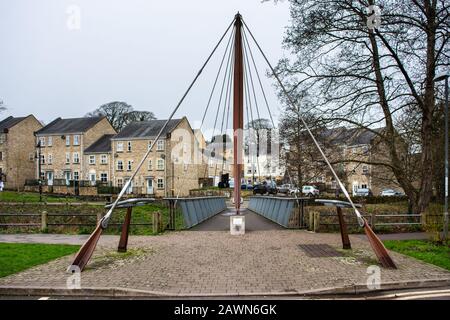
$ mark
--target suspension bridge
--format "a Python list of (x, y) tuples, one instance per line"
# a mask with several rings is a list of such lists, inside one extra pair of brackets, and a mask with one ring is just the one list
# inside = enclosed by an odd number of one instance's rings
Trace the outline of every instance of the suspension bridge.
[[(133, 207), (147, 203), (154, 199), (135, 199), (121, 200), (124, 194), (156, 143), (211, 59), (216, 53), (222, 42), (226, 42), (219, 69), (214, 80), (207, 104), (203, 114), (201, 128), (209, 112), (214, 112), (214, 126), (212, 138), (225, 135), (229, 125), (232, 124), (233, 164), (233, 172), (234, 184), (232, 198), (233, 207), (228, 207), (225, 197), (216, 197), (166, 198), (169, 204), (169, 228), (174, 225), (174, 213), (177, 207), (181, 208), (185, 225), (189, 228), (198, 226), (215, 217), (222, 216), (221, 221), (226, 224), (231, 221), (230, 231), (245, 231), (245, 217), (247, 212), (274, 223), (281, 228), (302, 228), (304, 200), (298, 198), (261, 196), (251, 197), (247, 208), (242, 206), (243, 202), (241, 191), (244, 145), (244, 117), (253, 129), (258, 132), (257, 120), (261, 119), (261, 107), (265, 107), (269, 115), (272, 126), (276, 128), (268, 101), (255, 60), (255, 52), (252, 47), (260, 54), (279, 85), (288, 104), (296, 106), (264, 52), (240, 14), (238, 12), (200, 69), (141, 160), (113, 203), (108, 206), (108, 211), (89, 238), (80, 249), (68, 270), (73, 272), (84, 268), (89, 261), (103, 232), (106, 228), (116, 208), (127, 208), (118, 250), (127, 251), (128, 233)], [(322, 201), (322, 204), (336, 207), (339, 219), (343, 248), (349, 250), (350, 244), (342, 214), (341, 208), (350, 208), (356, 216), (359, 224), (364, 230), (371, 245), (382, 266), (389, 268), (397, 268), (388, 252), (360, 212), (360, 206), (353, 203), (345, 187), (340, 180), (305, 121), (301, 119), (308, 133), (348, 201)], [(212, 102), (215, 95), (219, 97), (217, 106), (214, 110)], [(260, 166), (256, 156), (256, 167)], [(253, 218), (246, 223), (252, 223)]]

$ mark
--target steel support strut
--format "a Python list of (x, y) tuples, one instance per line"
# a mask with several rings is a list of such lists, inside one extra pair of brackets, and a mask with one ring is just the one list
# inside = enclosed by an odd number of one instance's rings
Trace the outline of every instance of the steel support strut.
[(233, 101), (233, 141), (234, 163), (233, 169), (234, 181), (234, 198), (236, 214), (240, 214), (241, 192), (241, 176), (242, 168), (243, 130), (243, 101), (244, 97), (243, 84), (243, 63), (242, 30), (242, 23), (241, 16), (238, 12), (235, 18), (234, 62)]

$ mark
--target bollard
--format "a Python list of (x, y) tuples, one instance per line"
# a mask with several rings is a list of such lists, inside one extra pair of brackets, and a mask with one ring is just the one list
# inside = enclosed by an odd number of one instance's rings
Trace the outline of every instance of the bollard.
[(314, 229), (314, 213), (313, 211), (309, 211), (309, 216), (308, 229), (309, 231), (313, 231)]
[(320, 227), (320, 212), (314, 212), (314, 230), (312, 231), (317, 232), (318, 232)]
[(42, 211), (41, 216), (41, 232), (45, 232), (47, 231), (48, 223), (48, 215), (47, 211)]

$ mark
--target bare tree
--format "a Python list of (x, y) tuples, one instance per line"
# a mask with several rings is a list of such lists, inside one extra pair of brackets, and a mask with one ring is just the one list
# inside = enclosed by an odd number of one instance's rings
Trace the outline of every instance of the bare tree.
[(125, 126), (132, 122), (139, 121), (145, 121), (149, 120), (156, 119), (153, 112), (145, 111), (135, 111), (132, 106), (124, 102), (115, 101), (103, 105), (91, 112), (85, 116), (105, 116), (109, 120), (111, 124), (117, 131), (121, 131)]
[[(423, 212), (429, 203), (432, 192), (432, 173), (433, 168), (432, 149), (433, 113), (435, 109), (435, 93), (434, 78), (437, 71), (449, 65), (450, 3), (445, 0), (386, 0), (375, 3), (382, 8), (381, 26), (372, 23), (380, 21), (369, 7), (375, 4), (373, 0), (291, 0), (291, 11), (292, 23), (285, 36), (284, 43), (297, 58), (280, 60), (276, 70), (284, 80), (293, 96), (302, 95), (306, 90), (313, 99), (315, 115), (333, 126), (344, 123), (373, 132), (380, 140), (387, 152), (386, 162), (371, 163), (391, 170), (409, 198), (414, 212)], [(417, 128), (420, 132), (420, 173), (410, 176), (403, 152), (404, 141), (399, 132), (399, 120), (412, 104), (417, 105), (420, 115)], [(386, 126), (384, 131), (373, 130), (374, 126)]]

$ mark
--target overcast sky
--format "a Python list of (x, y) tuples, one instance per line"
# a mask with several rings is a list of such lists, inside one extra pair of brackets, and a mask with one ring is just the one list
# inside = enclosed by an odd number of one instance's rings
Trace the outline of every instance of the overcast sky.
[[(0, 97), (8, 108), (0, 118), (11, 115), (20, 116), (32, 113), (39, 119), (47, 123), (57, 117), (79, 117), (107, 102), (119, 100), (131, 104), (135, 109), (153, 111), (159, 119), (167, 117), (238, 10), (251, 29), (273, 64), (283, 57), (282, 40), (285, 28), (289, 22), (289, 2), (261, 2), (261, 0), (182, 0), (162, 1), (140, 0), (87, 0), (83, 1), (43, 0), (0, 0)], [(222, 48), (205, 71), (176, 116), (185, 115), (197, 128), (208, 99), (222, 53)], [(263, 77), (271, 107), (277, 115), (279, 105), (272, 87), (273, 80)], [(267, 68), (258, 58), (259, 70), (264, 74)], [(213, 114), (207, 118), (210, 125)], [(267, 117), (265, 110), (261, 117)], [(79, 25), (77, 18), (79, 12)]]

